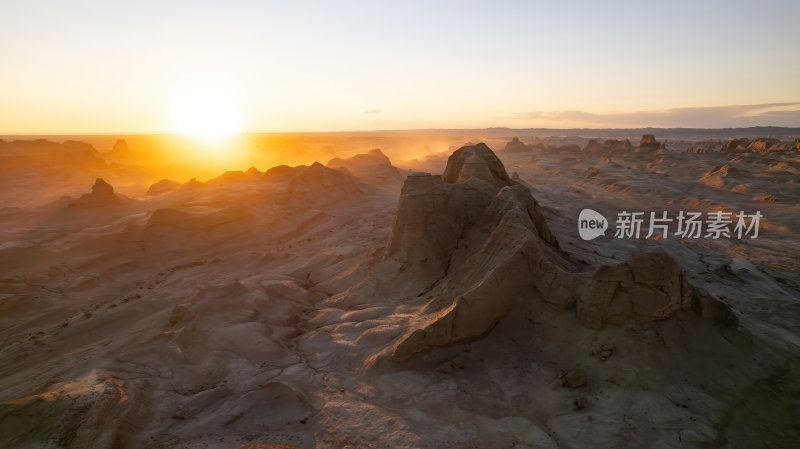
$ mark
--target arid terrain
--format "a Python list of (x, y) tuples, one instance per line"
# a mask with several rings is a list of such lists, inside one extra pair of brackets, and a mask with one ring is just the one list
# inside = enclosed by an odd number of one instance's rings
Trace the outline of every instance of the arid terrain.
[[(571, 133), (505, 130), (244, 136), (232, 158), (213, 163), (190, 160), (179, 149), (191, 144), (161, 136), (4, 137), (0, 149), (0, 448), (233, 448), (253, 442), (274, 442), (305, 448), (794, 448), (800, 437), (800, 130), (783, 128), (728, 130), (581, 130)], [(680, 237), (673, 226), (666, 237), (615, 238), (615, 221), (621, 211), (677, 215), (682, 211), (733, 213), (762, 214), (758, 236)], [(589, 208), (608, 218), (609, 231), (592, 241), (579, 238), (578, 215)]]

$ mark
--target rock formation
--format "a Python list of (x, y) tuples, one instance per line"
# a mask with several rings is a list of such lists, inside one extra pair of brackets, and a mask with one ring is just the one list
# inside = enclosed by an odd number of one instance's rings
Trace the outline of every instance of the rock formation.
[(283, 165), (274, 167), (266, 171), (263, 176), (266, 181), (276, 185), (276, 189), (269, 199), (276, 203), (281, 203), (297, 201), (303, 204), (316, 204), (321, 201), (326, 202), (341, 200), (351, 196), (363, 193), (355, 179), (350, 175), (342, 171), (326, 167), (316, 162), (309, 166), (301, 166), (291, 167)]
[(644, 134), (636, 150), (638, 152), (653, 152), (664, 151), (666, 148), (664, 144), (657, 141), (654, 135), (650, 134)]
[(686, 279), (679, 265), (667, 253), (645, 253), (631, 256), (628, 261), (614, 266), (604, 266), (597, 269), (577, 302), (577, 316), (584, 325), (594, 328), (600, 328), (607, 324), (622, 324), (629, 321), (643, 322), (660, 320), (668, 318), (678, 311), (691, 308), (694, 291)]
[(139, 158), (140, 154), (134, 150), (131, 149), (125, 139), (117, 139), (111, 149), (102, 155), (103, 157), (111, 163), (120, 163), (137, 165), (142, 162)]
[(111, 151), (115, 153), (120, 156), (129, 154), (129, 149), (126, 140), (122, 139), (118, 139), (114, 144)]
[(626, 152), (634, 149), (634, 148), (629, 139), (620, 140), (614, 139), (607, 139), (601, 143), (595, 139), (591, 139), (584, 148), (583, 151), (588, 152)]
[(402, 184), (404, 178), (399, 169), (393, 166), (389, 158), (379, 149), (374, 149), (365, 154), (358, 154), (346, 159), (336, 158), (331, 159), (326, 165), (329, 168), (346, 170), (357, 178), (370, 184), (376, 186), (383, 186), (397, 188)]
[(71, 202), (68, 207), (91, 208), (101, 207), (118, 204), (120, 202), (120, 198), (114, 192), (113, 187), (101, 178), (97, 178), (92, 188), (91, 193), (85, 194), (78, 199)]
[(699, 180), (700, 183), (718, 188), (729, 188), (743, 183), (743, 181), (748, 175), (739, 169), (729, 164), (721, 164), (713, 167), (702, 176)]
[(524, 143), (520, 141), (518, 137), (514, 137), (513, 139), (506, 144), (504, 151), (511, 152), (522, 153), (530, 151), (530, 147)]
[(425, 301), (420, 319), (394, 344), (370, 362), (386, 357), (393, 361), (402, 361), (433, 348), (478, 338), (490, 331), (497, 322), (511, 310), (521, 307), (536, 315), (535, 310), (545, 307), (566, 312), (572, 310), (577, 322), (594, 329), (629, 322), (642, 323), (667, 319), (681, 311), (706, 310), (704, 316), (731, 323), (730, 316), (718, 311), (727, 309), (711, 297), (700, 295), (686, 279), (679, 265), (666, 253), (637, 254), (622, 264), (587, 270), (560, 249), (541, 212), (540, 207), (528, 189), (510, 180), (501, 162), (484, 143), (460, 148), (452, 154), (442, 177), (422, 173), (409, 176), (403, 187), (384, 260), (384, 268), (392, 269), (395, 285), (404, 285), (403, 295)]
[(443, 181), (452, 184), (462, 182), (472, 178), (476, 178), (482, 180), (499, 187), (511, 185), (510, 179), (504, 168), (502, 163), (487, 145), (483, 143), (478, 143), (477, 145), (465, 146), (455, 151), (448, 160), (443, 176)]
[(179, 182), (167, 179), (163, 179), (153, 184), (148, 188), (147, 195), (159, 195), (173, 191), (179, 188), (181, 185)]
[(106, 168), (106, 162), (101, 158), (99, 153), (92, 145), (78, 141), (68, 140), (61, 143), (42, 139), (5, 141), (0, 138), (0, 152), (3, 156), (0, 160), (0, 170), (6, 172), (12, 170), (27, 170), (46, 173), (57, 172), (62, 176), (77, 172), (83, 172)]
[(763, 153), (790, 153), (800, 149), (797, 139), (793, 142), (784, 142), (776, 138), (761, 137), (752, 140), (745, 138), (733, 138), (728, 140), (724, 145), (724, 150)]

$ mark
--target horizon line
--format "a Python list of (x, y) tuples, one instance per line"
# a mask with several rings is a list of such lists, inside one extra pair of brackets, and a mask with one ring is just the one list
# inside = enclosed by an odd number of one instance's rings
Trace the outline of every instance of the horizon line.
[[(521, 131), (540, 130), (573, 131), (602, 131), (606, 130), (613, 131), (636, 130), (709, 130), (713, 131), (720, 130), (737, 130), (760, 129), (764, 128), (800, 131), (800, 126), (759, 125), (757, 126), (735, 127), (658, 127), (654, 126), (636, 127), (531, 127), (518, 128), (499, 126), (480, 128), (414, 128), (392, 129), (367, 129), (345, 130), (303, 131), (246, 131), (234, 133), (230, 133), (227, 137), (262, 134), (319, 134), (342, 133), (370, 133), (393, 132), (426, 131), (483, 131), (498, 130)], [(0, 137), (74, 136), (138, 136), (155, 135), (192, 137), (191, 134), (177, 132), (157, 131), (115, 132), (93, 132), (24, 132), (20, 133), (6, 132), (0, 132)]]

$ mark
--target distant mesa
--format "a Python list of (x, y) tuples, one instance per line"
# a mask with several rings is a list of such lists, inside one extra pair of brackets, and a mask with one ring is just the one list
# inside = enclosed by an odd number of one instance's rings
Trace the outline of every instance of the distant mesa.
[(62, 175), (70, 170), (81, 171), (102, 169), (107, 167), (106, 161), (101, 157), (99, 152), (91, 145), (80, 141), (68, 140), (61, 143), (50, 141), (44, 139), (7, 141), (0, 139), (0, 151), (4, 154), (0, 161), (0, 170), (7, 166), (12, 167), (16, 170), (23, 169), (47, 172), (58, 172)]
[(119, 204), (121, 200), (119, 196), (114, 193), (113, 187), (101, 178), (97, 178), (92, 188), (91, 193), (84, 194), (79, 198), (69, 203), (68, 207), (87, 208), (95, 208)]
[(352, 171), (357, 171), (360, 169), (368, 169), (377, 166), (391, 166), (391, 160), (379, 149), (374, 149), (362, 154), (357, 154), (349, 158), (344, 159), (340, 158), (333, 158), (325, 165), (330, 168), (334, 168), (345, 167)]
[(633, 150), (634, 148), (629, 139), (620, 140), (614, 139), (605, 139), (602, 143), (595, 139), (591, 139), (584, 148), (584, 151), (591, 152), (627, 152)]
[(790, 153), (800, 151), (800, 139), (787, 142), (774, 138), (761, 137), (751, 140), (747, 138), (736, 138), (730, 139), (724, 144), (723, 149), (729, 151), (743, 151), (761, 153)]
[(507, 142), (502, 152), (516, 154), (532, 153), (535, 151), (562, 152), (570, 152), (579, 151), (580, 147), (574, 144), (551, 145), (547, 145), (543, 142), (527, 143), (522, 142), (518, 137), (514, 137), (511, 141)]
[(364, 154), (357, 154), (349, 158), (333, 158), (325, 166), (334, 169), (343, 169), (350, 173), (357, 178), (374, 186), (384, 186), (398, 188), (403, 183), (404, 177), (400, 170), (393, 166), (389, 158), (379, 149), (373, 149)]
[(129, 149), (126, 140), (122, 139), (118, 139), (114, 144), (112, 148), (112, 151), (120, 153), (128, 153)]
[(233, 181), (245, 179), (250, 175), (241, 170), (229, 170), (222, 173), (221, 175), (213, 179), (218, 180)]
[(117, 139), (112, 147), (112, 149), (102, 155), (106, 158), (113, 161), (122, 161), (129, 162), (137, 157), (129, 147), (125, 139)]
[(154, 196), (163, 194), (177, 190), (181, 185), (179, 182), (167, 179), (163, 179), (153, 184), (148, 188), (147, 195)]
[(702, 154), (710, 153), (719, 151), (723, 151), (725, 148), (725, 144), (718, 140), (707, 140), (695, 142), (687, 148), (687, 153)]
[(316, 162), (309, 166), (304, 165), (291, 167), (285, 165), (273, 167), (265, 172), (263, 176), (266, 181), (275, 183), (276, 187), (270, 196), (270, 200), (277, 203), (293, 202), (298, 201), (304, 204), (313, 204), (350, 199), (355, 195), (360, 195), (364, 192), (354, 177), (346, 172), (326, 167)]
[(638, 146), (636, 149), (637, 152), (658, 152), (666, 150), (664, 143), (658, 142), (653, 134), (644, 134), (642, 137)]
[(515, 137), (505, 145), (504, 151), (508, 152), (517, 153), (522, 153), (530, 151), (529, 146), (522, 142), (518, 137)]

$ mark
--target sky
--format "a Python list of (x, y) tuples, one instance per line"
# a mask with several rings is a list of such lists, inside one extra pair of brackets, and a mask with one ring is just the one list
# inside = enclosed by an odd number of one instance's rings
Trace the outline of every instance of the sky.
[(800, 126), (800, 1), (783, 1), (543, 1), (271, 2), (262, 1), (140, 0), (130, 2), (21, 0), (0, 2), (0, 134), (71, 133), (138, 133), (212, 129), (223, 126), (251, 132), (318, 131), (429, 128), (541, 127), (728, 127), (761, 125)]

